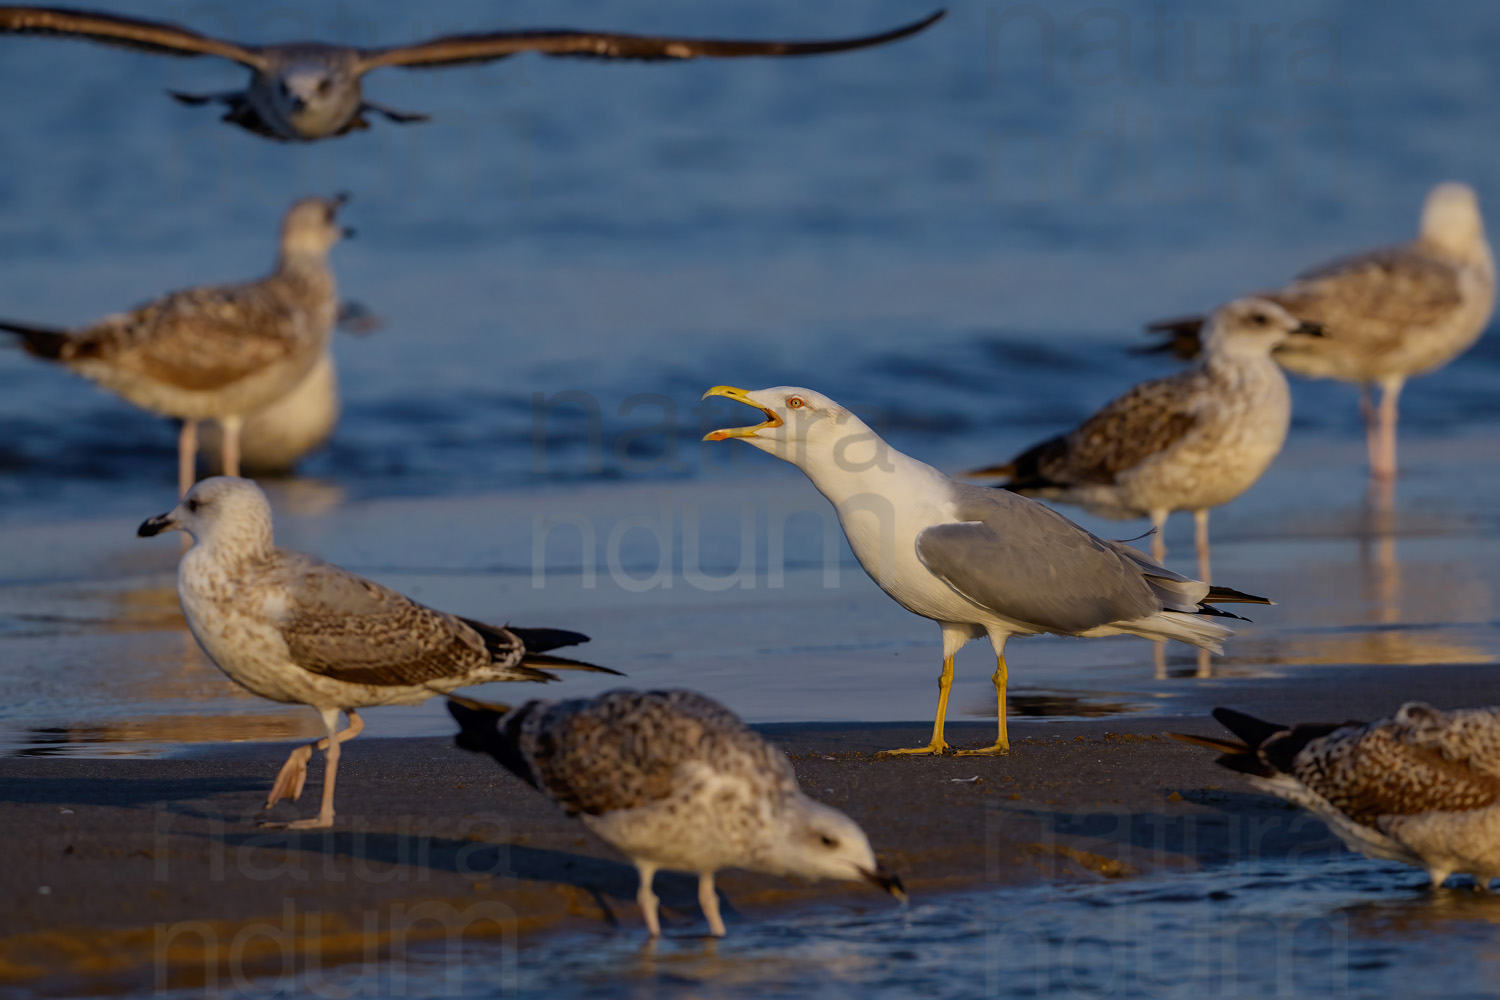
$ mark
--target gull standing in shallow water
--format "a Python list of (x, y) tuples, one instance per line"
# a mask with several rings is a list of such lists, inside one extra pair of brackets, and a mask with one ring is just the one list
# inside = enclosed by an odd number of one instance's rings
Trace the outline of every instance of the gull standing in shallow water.
[(785, 754), (753, 731), (724, 706), (694, 691), (616, 691), (594, 699), (528, 703), (514, 710), (452, 698), (448, 707), (462, 728), (456, 739), (461, 748), (492, 755), (503, 767), (544, 794), (633, 861), (639, 873), (638, 901), (651, 937), (660, 936), (658, 902), (651, 885), (660, 867), (699, 874), (699, 900), (713, 936), (725, 936), (713, 877), (718, 869), (734, 867), (775, 875), (870, 882), (903, 899), (902, 882), (879, 866), (863, 830), (846, 815), (803, 794)]
[(387, 67), (425, 69), (491, 62), (532, 50), (549, 55), (617, 60), (678, 61), (707, 57), (806, 56), (854, 50), (890, 43), (918, 33), (945, 15), (941, 10), (915, 23), (875, 35), (817, 41), (757, 41), (680, 38), (572, 30), (522, 30), (445, 36), (414, 44), (367, 49), (309, 41), (255, 46), (206, 36), (175, 24), (72, 9), (0, 5), (0, 34), (29, 34), (76, 38), (173, 57), (211, 56), (236, 62), (252, 71), (249, 84), (244, 90), (202, 95), (174, 93), (176, 99), (190, 105), (219, 104), (227, 108), (222, 120), (277, 141), (313, 141), (368, 128), (366, 114), (378, 114), (396, 123), (425, 122), (426, 115), (394, 110), (363, 99), (362, 80), (368, 72)]
[(1243, 742), (1173, 733), (1176, 738), (1221, 751), (1220, 765), (1244, 775), (1254, 787), (1306, 808), (1325, 822), (1350, 849), (1371, 858), (1392, 860), (1426, 869), (1435, 888), (1455, 873), (1474, 875), (1482, 888), (1500, 874), (1500, 707), (1445, 711), (1417, 702), (1405, 704), (1393, 717), (1368, 724), (1357, 722), (1284, 726), (1220, 707), (1212, 715)]
[[(319, 816), (279, 825), (297, 829), (326, 828), (334, 821), (334, 789), (341, 744), (358, 735), (364, 726), (355, 709), (382, 705), (413, 705), (461, 687), (500, 681), (549, 681), (558, 679), (540, 668), (574, 669), (615, 674), (612, 670), (545, 654), (549, 650), (589, 640), (578, 632), (493, 626), (428, 608), (378, 584), (311, 557), (275, 547), (270, 506), (260, 488), (248, 480), (216, 476), (196, 483), (173, 511), (144, 521), (137, 533), (144, 538), (175, 530), (186, 531), (194, 542), (178, 564), (178, 595), (189, 627), (204, 652), (231, 679), (254, 694), (281, 703), (308, 705), (320, 712), (328, 737), (293, 751), (279, 773), (265, 807), (300, 796), (312, 750), (326, 749), (326, 769)], [(347, 713), (350, 725), (338, 731), (339, 712)]]
[(719, 385), (704, 396), (722, 396), (761, 410), (767, 419), (759, 425), (710, 432), (704, 440), (738, 439), (798, 466), (833, 505), (857, 560), (885, 593), (908, 610), (941, 624), (944, 662), (932, 739), (926, 747), (888, 751), (897, 754), (945, 752), (944, 723), (956, 652), (971, 639), (988, 636), (998, 661), (993, 680), (997, 696), (998, 738), (991, 747), (959, 753), (994, 754), (1008, 751), (1005, 644), (1011, 636), (1047, 633), (1086, 637), (1127, 634), (1155, 640), (1176, 639), (1217, 653), (1232, 631), (1214, 618), (1237, 617), (1215, 609), (1213, 603), (1271, 603), (1264, 599), (1209, 585), (1172, 572), (1127, 545), (1098, 538), (1041, 503), (1011, 493), (961, 483), (893, 449), (852, 413), (827, 397), (806, 388), (782, 387), (751, 391)]
[[(1294, 374), (1357, 383), (1360, 387), (1371, 470), (1377, 480), (1392, 480), (1396, 473), (1396, 431), (1399, 397), (1406, 379), (1441, 368), (1473, 345), (1488, 325), (1495, 305), (1495, 267), (1476, 193), (1467, 184), (1447, 183), (1436, 186), (1425, 200), (1419, 238), (1404, 245), (1378, 249), (1333, 262), (1306, 273), (1282, 290), (1260, 294), (1302, 319), (1322, 325), (1330, 335), (1326, 341), (1295, 340), (1276, 350), (1275, 359)], [(1169, 335), (1159, 348), (1187, 357), (1195, 357), (1201, 346), (1202, 318), (1190, 317), (1153, 323), (1149, 330)], [(1382, 389), (1378, 406), (1373, 399), (1372, 385)]]
[(179, 495), (185, 494), (196, 478), (197, 422), (211, 419), (221, 424), (224, 472), (239, 473), (239, 433), (246, 417), (276, 402), (302, 383), (324, 355), (338, 311), (337, 287), (326, 260), (331, 247), (351, 233), (336, 222), (345, 196), (330, 199), (308, 198), (295, 202), (282, 221), (279, 257), (271, 275), (247, 284), (195, 288), (171, 294), (125, 314), (110, 316), (78, 331), (66, 331), (0, 320), (0, 329), (19, 335), (28, 353), (60, 364), (146, 410), (183, 421), (179, 447)]
[(1149, 516), (1155, 529), (1151, 554), (1159, 563), (1167, 557), (1162, 530), (1171, 511), (1192, 510), (1195, 520), (1199, 579), (1211, 581), (1208, 530), (1208, 509), (1231, 501), (1253, 485), (1280, 452), (1289, 427), (1291, 407), (1287, 381), (1270, 352), (1298, 336), (1322, 336), (1321, 327), (1301, 321), (1270, 301), (1251, 298), (1228, 303), (1210, 317), (1202, 360), (1191, 369), (1137, 385), (1072, 431), (1040, 443), (1005, 464), (977, 470), (971, 476), (1006, 476), (1003, 488), (1032, 497), (1080, 505), (1097, 515), (1121, 518)]

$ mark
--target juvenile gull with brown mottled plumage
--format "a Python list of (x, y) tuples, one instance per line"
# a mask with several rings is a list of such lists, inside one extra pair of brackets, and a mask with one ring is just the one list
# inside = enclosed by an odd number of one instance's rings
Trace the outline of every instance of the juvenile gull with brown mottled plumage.
[(239, 473), (239, 435), (244, 419), (281, 399), (302, 383), (324, 355), (339, 308), (336, 284), (326, 259), (331, 248), (348, 233), (335, 218), (346, 198), (306, 198), (295, 203), (283, 218), (277, 263), (270, 276), (250, 283), (195, 288), (173, 293), (124, 314), (111, 316), (74, 332), (0, 320), (0, 329), (19, 335), (28, 353), (60, 364), (146, 410), (183, 421), (179, 449), (179, 494), (185, 494), (194, 480), (198, 421), (216, 420), (223, 430), (223, 469), (232, 476)]
[[(1371, 469), (1377, 480), (1395, 477), (1397, 404), (1406, 379), (1437, 370), (1471, 347), (1487, 326), (1494, 310), (1496, 289), (1495, 267), (1476, 193), (1466, 184), (1446, 183), (1434, 187), (1425, 200), (1419, 237), (1411, 243), (1368, 251), (1309, 271), (1281, 290), (1261, 294), (1301, 318), (1322, 324), (1330, 334), (1326, 342), (1292, 342), (1276, 352), (1276, 359), (1290, 372), (1313, 378), (1331, 378), (1359, 384)], [(1202, 318), (1189, 317), (1153, 323), (1150, 330), (1168, 335), (1161, 348), (1192, 358), (1201, 347)], [(1382, 389), (1378, 407), (1373, 400), (1372, 385)]]
[(1393, 860), (1425, 869), (1435, 888), (1453, 874), (1472, 874), (1482, 887), (1500, 875), (1500, 707), (1444, 711), (1414, 701), (1403, 706), (1393, 717), (1372, 723), (1279, 725), (1225, 708), (1214, 709), (1214, 717), (1244, 742), (1173, 733), (1177, 738), (1224, 752), (1218, 763), (1245, 776), (1256, 788), (1305, 807), (1327, 823), (1349, 848), (1371, 858)]
[(1209, 322), (1203, 358), (1189, 370), (1139, 384), (1070, 432), (1040, 443), (1005, 464), (977, 470), (971, 476), (1006, 476), (1004, 488), (1024, 495), (1079, 505), (1105, 517), (1150, 517), (1154, 525), (1153, 558), (1162, 562), (1166, 555), (1162, 529), (1171, 511), (1188, 510), (1194, 512), (1200, 580), (1211, 581), (1208, 534), (1208, 509), (1232, 501), (1257, 481), (1282, 448), (1290, 421), (1290, 394), (1285, 377), (1271, 353), (1291, 341), (1321, 337), (1322, 331), (1265, 299), (1232, 301), (1215, 312)]
[[(326, 773), (319, 816), (284, 824), (292, 828), (320, 828), (332, 825), (334, 788), (341, 743), (355, 737), (364, 726), (355, 709), (383, 705), (411, 705), (461, 687), (500, 681), (550, 681), (558, 679), (540, 667), (617, 673), (600, 667), (544, 654), (549, 650), (588, 641), (587, 635), (562, 630), (497, 627), (428, 608), (378, 584), (314, 558), (275, 547), (270, 506), (260, 488), (248, 480), (218, 476), (197, 482), (173, 511), (144, 521), (138, 532), (144, 538), (175, 529), (189, 533), (194, 543), (178, 564), (178, 595), (190, 629), (207, 656), (230, 678), (254, 694), (277, 702), (309, 705), (321, 714), (328, 736), (292, 752), (269, 793), (267, 809), (283, 798), (299, 798), (312, 749), (326, 749)], [(350, 725), (338, 731), (339, 711), (347, 713)]]
[(725, 935), (713, 878), (717, 870), (731, 866), (775, 875), (869, 881), (900, 897), (902, 883), (880, 866), (862, 829), (844, 814), (803, 794), (785, 754), (754, 732), (724, 706), (694, 691), (616, 691), (594, 699), (529, 703), (514, 710), (451, 698), (448, 707), (463, 729), (456, 739), (460, 747), (493, 756), (502, 766), (543, 793), (632, 860), (640, 874), (638, 900), (651, 937), (660, 936), (657, 898), (651, 886), (658, 868), (682, 870), (699, 874), (699, 900), (713, 936)]

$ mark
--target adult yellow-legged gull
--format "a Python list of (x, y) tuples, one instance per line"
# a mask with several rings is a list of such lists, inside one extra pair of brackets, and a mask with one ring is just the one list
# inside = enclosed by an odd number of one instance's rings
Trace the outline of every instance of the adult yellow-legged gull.
[(699, 874), (699, 900), (713, 936), (725, 935), (713, 878), (720, 868), (736, 867), (769, 874), (870, 882), (901, 898), (902, 883), (878, 864), (864, 831), (846, 815), (803, 794), (785, 754), (749, 728), (728, 709), (695, 691), (615, 691), (594, 699), (528, 703), (514, 710), (450, 698), (449, 709), (462, 727), (458, 746), (493, 756), (502, 766), (543, 793), (632, 860), (640, 873), (638, 900), (651, 937), (660, 936), (658, 901), (651, 886), (657, 869), (666, 868)]
[[(1359, 384), (1372, 475), (1387, 481), (1396, 474), (1396, 430), (1399, 395), (1407, 379), (1442, 367), (1472, 346), (1486, 328), (1495, 307), (1495, 267), (1475, 192), (1467, 185), (1447, 182), (1432, 189), (1424, 205), (1419, 236), (1415, 241), (1338, 260), (1306, 273), (1281, 290), (1261, 294), (1304, 320), (1321, 324), (1329, 334), (1327, 341), (1294, 340), (1276, 351), (1275, 358), (1291, 372), (1313, 378), (1331, 378)], [(1153, 323), (1150, 330), (1169, 335), (1160, 348), (1191, 358), (1200, 349), (1202, 318), (1190, 317)], [(1379, 404), (1374, 402), (1371, 386), (1382, 389)]]
[(278, 141), (313, 141), (368, 128), (366, 114), (378, 114), (398, 123), (425, 121), (427, 116), (391, 109), (363, 99), (362, 80), (368, 72), (387, 67), (422, 69), (490, 62), (533, 50), (547, 55), (626, 60), (677, 61), (706, 57), (805, 56), (853, 50), (890, 43), (919, 32), (942, 17), (943, 11), (896, 29), (869, 36), (817, 41), (758, 41), (681, 38), (570, 30), (520, 30), (444, 36), (413, 44), (369, 49), (315, 42), (252, 45), (210, 37), (175, 24), (74, 9), (0, 5), (0, 34), (32, 34), (76, 38), (175, 57), (211, 56), (236, 62), (252, 71), (246, 89), (207, 95), (173, 94), (187, 105), (220, 104), (227, 108), (222, 120)]
[[(562, 630), (497, 627), (428, 608), (380, 585), (320, 560), (274, 546), (271, 509), (262, 491), (249, 480), (217, 476), (197, 483), (171, 512), (146, 520), (137, 532), (145, 538), (167, 531), (186, 531), (194, 542), (178, 564), (178, 595), (190, 629), (205, 653), (226, 675), (252, 693), (277, 702), (308, 705), (319, 712), (329, 735), (290, 754), (268, 797), (267, 806), (300, 796), (312, 749), (326, 749), (326, 772), (320, 811), (316, 817), (284, 824), (292, 828), (324, 828), (333, 824), (335, 779), (341, 744), (357, 735), (364, 726), (355, 709), (383, 705), (412, 705), (460, 687), (499, 681), (555, 681), (542, 667), (616, 673), (606, 669), (545, 654), (549, 650), (588, 641), (586, 635)], [(338, 731), (339, 712), (348, 714), (349, 726)]]
[(284, 216), (276, 265), (269, 277), (246, 284), (195, 288), (174, 293), (125, 314), (111, 316), (74, 332), (0, 320), (0, 329), (19, 335), (28, 353), (58, 363), (144, 409), (183, 421), (179, 449), (179, 493), (184, 495), (196, 477), (197, 422), (215, 419), (223, 430), (223, 471), (235, 476), (239, 471), (239, 433), (245, 419), (299, 387), (324, 355), (338, 311), (338, 295), (326, 255), (349, 232), (336, 222), (344, 197), (308, 198), (296, 202)]
[(1005, 464), (978, 470), (969, 475), (1009, 477), (1003, 488), (1028, 496), (1076, 504), (1102, 516), (1125, 518), (1149, 516), (1155, 528), (1152, 555), (1159, 562), (1166, 558), (1162, 529), (1171, 511), (1190, 510), (1194, 513), (1200, 580), (1210, 582), (1208, 511), (1230, 501), (1254, 485), (1282, 448), (1290, 422), (1291, 404), (1286, 378), (1270, 353), (1297, 336), (1322, 336), (1321, 328), (1298, 319), (1270, 301), (1251, 298), (1228, 303), (1210, 317), (1201, 361), (1188, 370), (1138, 385), (1071, 431), (1036, 445)]
[(857, 560), (884, 592), (908, 610), (940, 623), (943, 639), (943, 665), (936, 718), (930, 745), (888, 753), (941, 753), (948, 749), (943, 730), (955, 653), (971, 639), (988, 635), (998, 661), (993, 680), (997, 695), (998, 737), (991, 747), (961, 753), (1000, 753), (1008, 750), (1005, 643), (1011, 636), (1047, 633), (1088, 637), (1128, 634), (1156, 640), (1174, 638), (1217, 653), (1221, 640), (1233, 633), (1216, 618), (1233, 617), (1212, 607), (1212, 602), (1270, 602), (1178, 575), (1122, 543), (1098, 538), (1041, 503), (1011, 493), (961, 483), (893, 449), (856, 416), (826, 396), (805, 388), (781, 387), (751, 391), (719, 385), (704, 395), (726, 397), (763, 411), (767, 419), (759, 425), (710, 432), (705, 440), (738, 439), (798, 466), (833, 505)]
[(1393, 717), (1368, 724), (1353, 722), (1284, 726), (1220, 707), (1212, 715), (1243, 742), (1174, 733), (1177, 738), (1221, 751), (1220, 764), (1244, 775), (1254, 787), (1307, 808), (1325, 822), (1350, 849), (1372, 858), (1394, 860), (1427, 870), (1434, 888), (1456, 873), (1474, 875), (1482, 887), (1500, 875), (1500, 707), (1445, 711), (1417, 702), (1404, 704)]

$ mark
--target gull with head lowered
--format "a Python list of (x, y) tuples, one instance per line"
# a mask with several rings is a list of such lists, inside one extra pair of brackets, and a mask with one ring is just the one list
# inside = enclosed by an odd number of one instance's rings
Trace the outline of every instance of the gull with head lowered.
[[(394, 591), (318, 559), (275, 547), (270, 506), (259, 487), (244, 478), (212, 477), (196, 484), (173, 511), (145, 520), (137, 533), (145, 538), (169, 531), (187, 531), (195, 542), (178, 563), (178, 595), (190, 629), (204, 652), (226, 675), (251, 693), (282, 703), (307, 705), (320, 712), (328, 737), (293, 751), (279, 773), (265, 807), (300, 796), (312, 750), (325, 749), (326, 770), (319, 815), (282, 825), (299, 829), (330, 827), (334, 817), (334, 787), (341, 744), (363, 731), (357, 708), (388, 705), (412, 705), (465, 686), (501, 681), (545, 682), (558, 679), (541, 668), (618, 672), (547, 654), (549, 650), (588, 641), (588, 637), (572, 631), (494, 626), (425, 607)], [(350, 723), (342, 732), (337, 727), (341, 710)]]
[(1015, 494), (963, 484), (894, 449), (854, 414), (822, 394), (804, 388), (782, 387), (751, 391), (719, 385), (704, 395), (730, 398), (762, 411), (767, 419), (759, 425), (714, 431), (705, 440), (738, 439), (798, 466), (833, 505), (857, 560), (885, 593), (908, 610), (941, 624), (944, 660), (935, 722), (930, 745), (887, 753), (943, 753), (949, 749), (943, 732), (955, 653), (971, 639), (988, 636), (998, 661), (993, 680), (997, 695), (998, 735), (993, 746), (959, 753), (1001, 754), (1009, 749), (1006, 713), (1007, 667), (1004, 650), (1009, 637), (1046, 633), (1086, 637), (1128, 634), (1155, 640), (1175, 639), (1216, 652), (1232, 632), (1217, 619), (1234, 616), (1213, 608), (1213, 603), (1271, 603), (1264, 599), (1209, 585), (1172, 572), (1128, 545), (1099, 538), (1042, 504)]

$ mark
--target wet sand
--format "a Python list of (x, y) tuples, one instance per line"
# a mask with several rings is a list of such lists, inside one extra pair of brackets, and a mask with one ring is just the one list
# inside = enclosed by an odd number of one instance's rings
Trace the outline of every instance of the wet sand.
[[(547, 929), (600, 926), (645, 939), (634, 902), (635, 874), (613, 851), (488, 760), (438, 738), (367, 739), (352, 744), (341, 763), (339, 816), (333, 832), (276, 832), (255, 826), (263, 794), (290, 744), (210, 747), (160, 759), (11, 757), (0, 761), (0, 892), (15, 903), (0, 913), (0, 981), (18, 990), (70, 991), (189, 986), (245, 975), (386, 958), (422, 943), (469, 935), (518, 942)], [(1247, 790), (1206, 751), (1164, 737), (1166, 730), (1218, 731), (1204, 712), (1216, 693), (1207, 689), (1190, 717), (1092, 721), (1019, 721), (1009, 757), (872, 760), (874, 750), (925, 741), (926, 727), (906, 724), (761, 726), (792, 758), (805, 789), (855, 816), (916, 898), (984, 885), (1111, 879), (1265, 859), (1336, 853), (1341, 849), (1319, 822)], [(1444, 704), (1500, 703), (1500, 676), (1482, 666), (1428, 670), (1389, 667), (1236, 687), (1235, 706), (1279, 718), (1360, 717), (1389, 710), (1392, 690)], [(896, 904), (860, 885), (801, 884), (736, 871), (720, 880), (730, 921), (771, 920), (789, 907), (832, 905), (860, 910)], [(681, 875), (659, 878), (669, 936), (702, 933), (692, 881)], [(955, 723), (949, 740), (978, 745), (992, 734), (987, 724)], [(276, 807), (282, 818), (315, 808), (318, 764), (301, 803)]]

